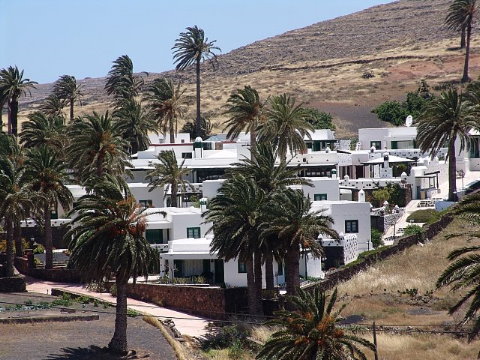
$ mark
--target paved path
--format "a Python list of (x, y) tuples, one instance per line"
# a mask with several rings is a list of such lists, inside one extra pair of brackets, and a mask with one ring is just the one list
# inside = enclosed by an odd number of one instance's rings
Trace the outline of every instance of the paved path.
[[(173, 320), (176, 327), (182, 334), (195, 337), (200, 337), (206, 334), (206, 327), (208, 323), (206, 319), (194, 316), (162, 307), (149, 303), (129, 298), (127, 303), (129, 308), (137, 311), (157, 317), (161, 320), (169, 318)], [(52, 288), (56, 288), (81, 294), (90, 296), (109, 303), (116, 304), (116, 298), (109, 293), (99, 293), (87, 290), (79, 284), (63, 283), (52, 282), (35, 279), (30, 277), (26, 277), (27, 285), (27, 291), (46, 294), (50, 294)]]

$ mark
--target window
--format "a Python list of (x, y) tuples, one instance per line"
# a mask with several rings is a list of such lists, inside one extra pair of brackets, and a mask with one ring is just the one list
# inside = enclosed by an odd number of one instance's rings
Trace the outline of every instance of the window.
[(246, 267), (246, 263), (242, 262), (238, 262), (238, 273), (246, 273), (247, 271)]
[(283, 276), (284, 274), (283, 264), (284, 263), (280, 262), (278, 264), (278, 273), (277, 271), (278, 276)]
[(370, 147), (374, 146), (376, 150), (381, 150), (382, 147), (381, 142), (382, 141), (371, 141), (370, 143)]
[(147, 229), (146, 232), (145, 236), (147, 241), (151, 244), (163, 244), (163, 230), (161, 229)]
[(358, 220), (346, 220), (345, 223), (345, 233), (358, 233)]
[(185, 152), (187, 153), (182, 153), (182, 159), (192, 159), (192, 153), (190, 152)]
[(148, 208), (153, 207), (153, 203), (152, 200), (139, 200), (139, 203), (141, 207)]
[(314, 201), (318, 201), (327, 200), (327, 194), (314, 194)]
[(200, 227), (190, 227), (188, 228), (187, 229), (187, 238), (199, 238), (201, 237), (200, 232)]

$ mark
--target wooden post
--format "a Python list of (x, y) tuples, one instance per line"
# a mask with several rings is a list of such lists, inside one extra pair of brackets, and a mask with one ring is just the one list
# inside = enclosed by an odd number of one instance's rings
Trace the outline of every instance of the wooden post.
[(377, 360), (378, 360), (378, 347), (377, 342), (376, 329), (376, 325), (374, 321), (373, 323), (373, 340), (375, 348), (374, 355), (374, 359)]

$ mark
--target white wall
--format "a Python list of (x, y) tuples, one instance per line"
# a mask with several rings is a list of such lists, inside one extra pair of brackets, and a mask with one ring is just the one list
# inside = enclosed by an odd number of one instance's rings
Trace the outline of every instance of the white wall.
[(303, 186), (302, 189), (307, 197), (308, 195), (313, 202), (314, 199), (314, 194), (327, 194), (327, 200), (332, 201), (339, 200), (340, 195), (339, 190), (339, 180), (330, 178), (306, 178), (311, 181), (313, 186), (311, 187), (307, 186)]
[[(226, 286), (237, 287), (243, 287), (247, 286), (247, 273), (238, 273), (238, 260), (232, 260), (224, 263), (224, 281)], [(285, 283), (285, 275), (279, 276), (278, 273), (278, 264), (274, 259), (273, 269), (274, 267), (274, 282), (275, 286), (280, 285)], [(265, 266), (262, 266), (263, 279), (263, 283), (262, 287), (265, 288)]]

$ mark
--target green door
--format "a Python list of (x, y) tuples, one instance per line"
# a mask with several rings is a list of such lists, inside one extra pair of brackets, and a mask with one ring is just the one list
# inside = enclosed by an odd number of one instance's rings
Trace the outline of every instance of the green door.
[(215, 283), (223, 283), (224, 281), (224, 263), (222, 259), (216, 259), (215, 262)]

